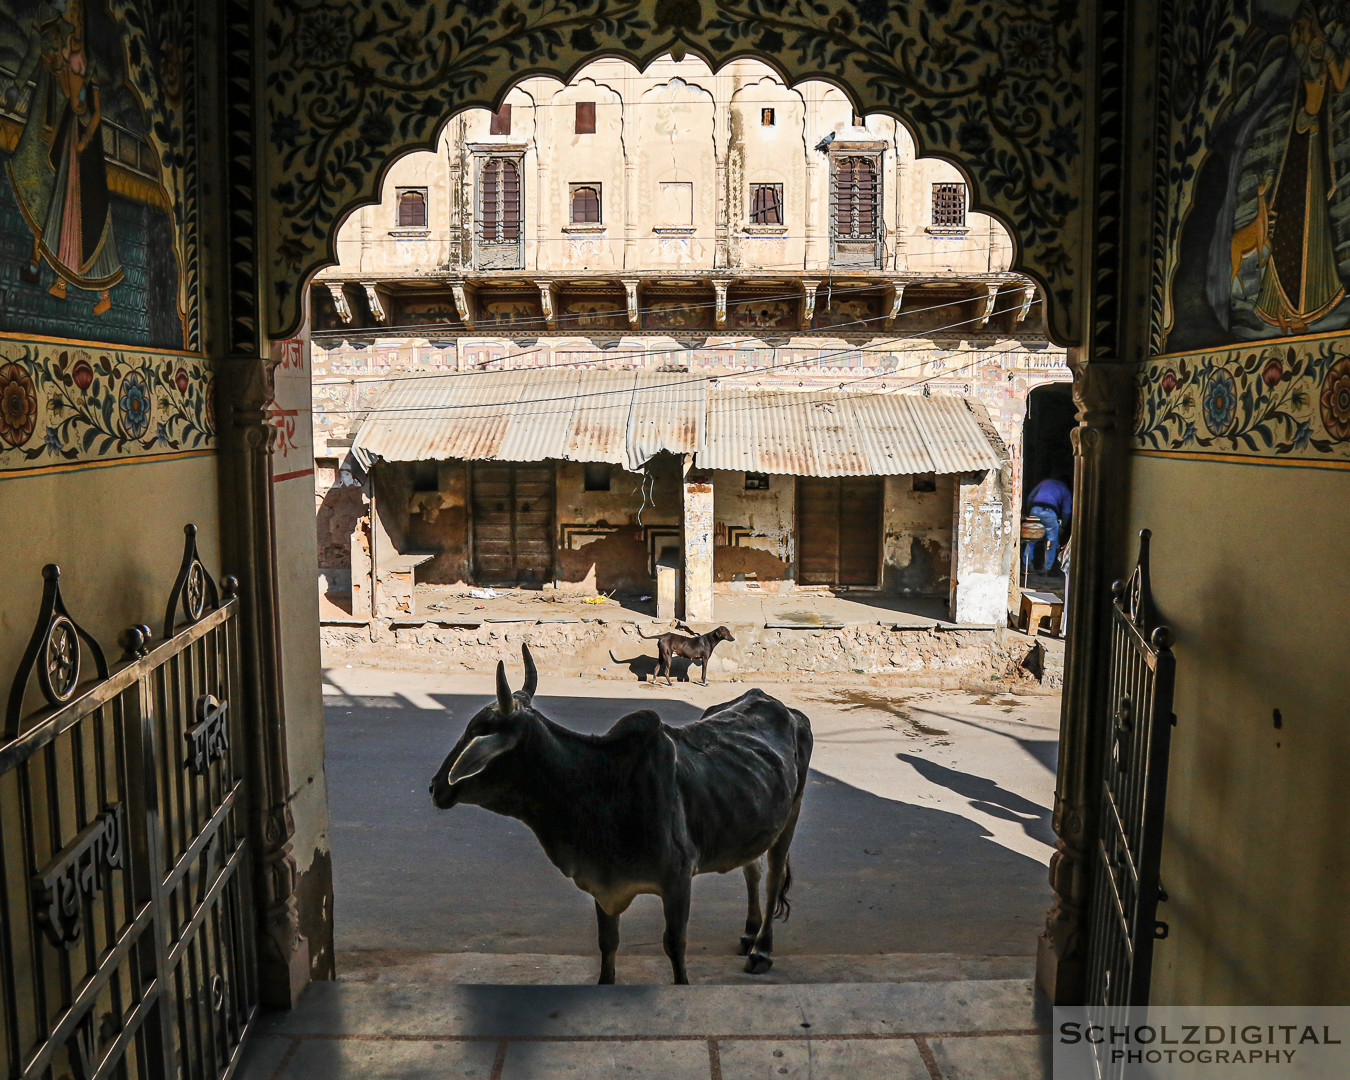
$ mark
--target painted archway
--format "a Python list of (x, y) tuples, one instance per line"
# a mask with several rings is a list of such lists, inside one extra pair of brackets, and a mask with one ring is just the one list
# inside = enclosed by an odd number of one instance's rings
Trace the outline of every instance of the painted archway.
[(334, 258), (335, 227), (352, 210), (377, 199), (384, 170), (400, 153), (432, 148), (445, 118), (466, 107), (492, 107), (523, 77), (546, 74), (567, 82), (586, 63), (604, 56), (623, 57), (642, 67), (660, 54), (696, 52), (716, 68), (736, 56), (752, 55), (773, 65), (790, 85), (812, 77), (841, 85), (861, 112), (890, 112), (909, 126), (919, 153), (955, 163), (970, 179), (973, 209), (996, 216), (1015, 237), (1014, 269), (1036, 279), (1046, 293), (1050, 335), (1064, 346), (1082, 342), (1086, 250), (1083, 244), (1088, 180), (1083, 147), (1087, 78), (1084, 18), (1074, 2), (1045, 8), (1003, 0), (864, 0), (850, 6), (755, 0), (465, 0), (429, 0), (397, 6), (370, 0), (287, 1), (272, 5), (265, 29), (264, 96), (258, 121), (267, 142), (258, 183), (263, 209), (264, 329), (272, 339), (288, 337), (300, 323), (303, 283)]

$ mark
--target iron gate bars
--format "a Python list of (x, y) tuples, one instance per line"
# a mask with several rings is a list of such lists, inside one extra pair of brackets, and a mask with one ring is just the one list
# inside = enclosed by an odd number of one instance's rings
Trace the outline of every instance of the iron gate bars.
[(1088, 1006), (1123, 1007), (1148, 1003), (1154, 941), (1167, 935), (1167, 924), (1155, 920), (1161, 893), (1159, 871), (1171, 730), (1175, 720), (1172, 710), (1175, 663), (1170, 629), (1157, 621), (1149, 577), (1149, 530), (1141, 530), (1138, 564), (1129, 578), (1112, 586), (1108, 711), (1101, 766), (1102, 783), (1091, 898), (1087, 998)]
[[(59, 570), (48, 565), (39, 619), (12, 689), (0, 743), (0, 1035), (0, 1065), (7, 1080), (100, 1080), (110, 1078), (218, 1080), (230, 1074), (257, 1006), (255, 945), (246, 835), (239, 715), (229, 709), (238, 683), (238, 603), (232, 578), (218, 590), (196, 554), (195, 529), (188, 527), (182, 567), (171, 593), (165, 640), (154, 645), (148, 626), (126, 631), (123, 661), (111, 672), (97, 644), (69, 615), (61, 598)], [(25, 717), (23, 707), (34, 672), (43, 703)], [(174, 628), (173, 611), (181, 601), (187, 624)], [(82, 682), (86, 655), (96, 678)]]

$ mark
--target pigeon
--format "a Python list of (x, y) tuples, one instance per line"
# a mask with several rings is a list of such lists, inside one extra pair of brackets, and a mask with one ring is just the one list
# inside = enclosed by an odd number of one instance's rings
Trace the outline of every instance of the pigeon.
[(834, 140), (836, 136), (836, 132), (832, 131), (822, 138), (814, 147), (815, 150), (823, 153), (827, 152), (830, 145)]

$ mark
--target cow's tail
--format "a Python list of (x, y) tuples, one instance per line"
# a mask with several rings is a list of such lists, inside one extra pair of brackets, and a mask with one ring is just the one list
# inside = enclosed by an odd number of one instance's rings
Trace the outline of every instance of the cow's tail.
[(786, 858), (784, 869), (784, 879), (773, 914), (773, 917), (786, 922), (790, 916), (791, 906), (788, 896), (788, 892), (793, 880), (792, 876), (790, 858)]

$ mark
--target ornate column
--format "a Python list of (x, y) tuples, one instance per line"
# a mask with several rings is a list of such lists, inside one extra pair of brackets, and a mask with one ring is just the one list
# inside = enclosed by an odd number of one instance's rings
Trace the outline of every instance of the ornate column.
[(1071, 644), (1067, 650), (1053, 824), (1058, 841), (1048, 869), (1054, 897), (1038, 947), (1037, 982), (1055, 1004), (1074, 1004), (1082, 1000), (1086, 960), (1088, 895), (1091, 885), (1091, 855), (1100, 793), (1100, 716), (1106, 687), (1110, 585), (1114, 571), (1114, 540), (1120, 515), (1131, 409), (1133, 370), (1128, 364), (1085, 362), (1076, 348), (1068, 353), (1079, 425), (1071, 434), (1075, 457), (1071, 584), (1065, 606)]

